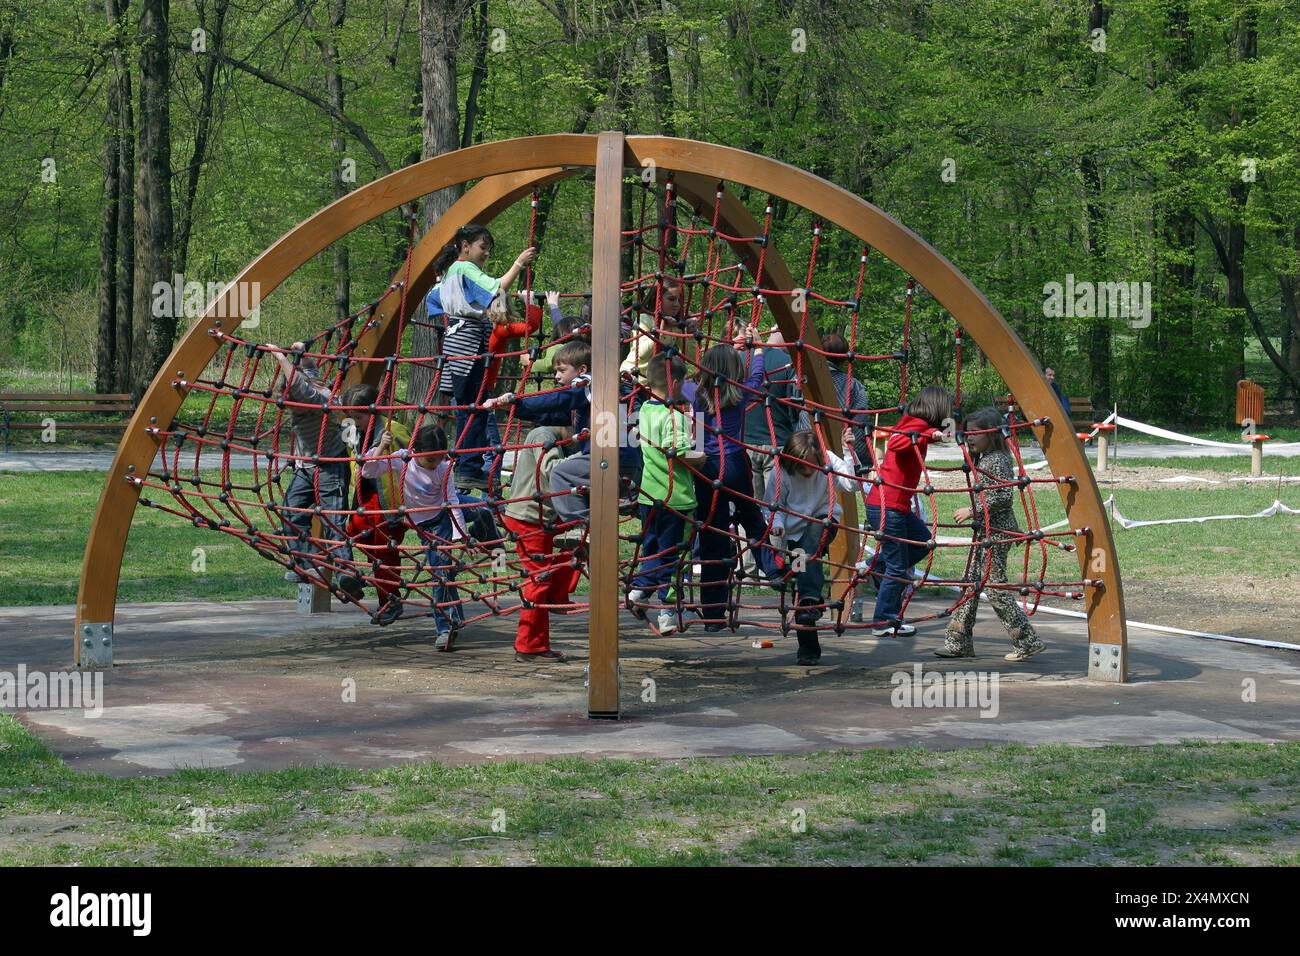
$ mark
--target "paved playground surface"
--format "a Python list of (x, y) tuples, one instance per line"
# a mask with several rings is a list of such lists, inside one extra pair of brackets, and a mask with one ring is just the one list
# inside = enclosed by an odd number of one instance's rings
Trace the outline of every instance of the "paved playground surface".
[[(119, 608), (115, 636), (117, 666), (104, 676), (104, 714), (95, 719), (78, 710), (23, 710), (17, 716), (73, 768), (122, 776), (163, 773), (182, 766), (261, 770), (322, 763), (370, 769), (430, 758), (453, 763), (570, 755), (644, 757), (793, 753), (833, 749), (918, 746), (943, 749), (1002, 743), (1145, 744), (1190, 740), (1300, 741), (1300, 653), (1133, 630), (1130, 635), (1130, 684), (1107, 684), (1084, 679), (1088, 644), (1081, 620), (1040, 615), (1034, 619), (1050, 649), (1024, 664), (1003, 662), (1008, 640), (995, 618), (980, 614), (974, 659), (948, 662), (932, 656), (942, 640), (942, 623), (923, 622), (912, 639), (872, 638), (863, 632), (825, 637), (821, 667), (795, 667), (792, 636), (765, 650), (751, 645), (768, 631), (656, 637), (625, 614), (622, 624), (622, 720), (596, 722), (585, 717), (586, 616), (555, 617), (553, 643), (572, 659), (564, 664), (520, 664), (513, 660), (511, 617), (471, 625), (450, 654), (434, 652), (426, 621), (402, 621), (380, 630), (351, 607), (305, 617), (284, 601), (132, 605)], [(71, 607), (0, 608), (0, 671), (65, 670), (70, 663), (73, 614)], [(894, 707), (895, 673), (915, 674), (916, 664), (931, 672), (978, 671), (998, 677), (997, 709)], [(355, 702), (344, 702), (347, 680), (355, 681)]]

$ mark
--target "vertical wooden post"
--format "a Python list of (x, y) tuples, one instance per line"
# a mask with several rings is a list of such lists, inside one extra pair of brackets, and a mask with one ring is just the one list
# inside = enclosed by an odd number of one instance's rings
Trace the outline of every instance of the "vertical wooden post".
[(1262, 476), (1263, 468), (1263, 446), (1262, 442), (1258, 440), (1253, 440), (1251, 450), (1251, 475), (1255, 477)]
[[(297, 613), (304, 614), (326, 613), (331, 611), (331, 592), (310, 582), (299, 583), (297, 601)], [(323, 531), (320, 516), (313, 516), (310, 528), (310, 533), (313, 539), (320, 540), (323, 536)], [(324, 580), (329, 581), (331, 572), (323, 569), (322, 573)]]
[(1098, 454), (1096, 471), (1099, 473), (1106, 472), (1108, 468), (1109, 450), (1108, 432), (1102, 428), (1097, 434), (1097, 444)]
[(619, 358), (620, 345), (622, 184), (625, 145), (623, 133), (605, 131), (599, 135), (596, 152), (594, 210), (592, 290), (592, 383), (589, 580), (590, 584), (588, 717), (613, 719), (619, 716), (618, 622), (620, 601), (618, 524), (620, 423), (618, 406)]

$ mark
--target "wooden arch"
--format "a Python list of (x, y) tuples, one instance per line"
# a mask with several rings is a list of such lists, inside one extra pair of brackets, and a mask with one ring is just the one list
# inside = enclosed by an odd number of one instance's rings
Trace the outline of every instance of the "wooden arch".
[[(1033, 357), (991, 304), (950, 262), (910, 230), (868, 202), (803, 170), (737, 149), (682, 139), (602, 133), (544, 135), (479, 145), (423, 161), (364, 186), (308, 218), (259, 255), (223, 291), (182, 338), (145, 393), (119, 445), (96, 510), (84, 558), (77, 605), (74, 658), (79, 667), (111, 664), (116, 593), (126, 540), (139, 495), (138, 479), (148, 473), (160, 443), (151, 428), (172, 422), (195, 378), (221, 347), (221, 327), (234, 329), (242, 318), (240, 289), (258, 282), (263, 298), (321, 250), (370, 220), (436, 190), (480, 179), (422, 239), (413, 255), (407, 307), (419, 304), (432, 281), (431, 258), (463, 222), (490, 219), (535, 187), (595, 167), (596, 207), (593, 261), (593, 344), (596, 360), (593, 417), (615, 411), (620, 294), (618, 260), (622, 178), (625, 168), (672, 170), (684, 197), (703, 199), (721, 181), (741, 184), (785, 199), (850, 232), (894, 262), (930, 292), (989, 357), (1028, 418), (1046, 420), (1033, 429), (1054, 474), (1072, 477), (1058, 486), (1077, 543), (1089, 629), (1089, 676), (1119, 682), (1126, 678), (1126, 631), (1119, 566), (1098, 488), (1082, 448)], [(617, 715), (617, 448), (592, 448), (590, 714)], [(387, 355), (394, 350), (399, 293), (391, 289), (375, 313), (377, 322), (357, 354)], [(835, 404), (824, 359), (811, 349), (803, 355), (810, 396), (821, 404)], [(723, 212), (732, 235), (757, 235), (757, 223), (733, 195), (724, 195)], [(798, 338), (798, 326), (784, 298), (774, 296), (768, 303), (790, 341)], [(764, 283), (776, 288), (793, 287), (788, 271), (769, 248)], [(757, 262), (756, 248), (742, 243), (736, 250), (751, 271)]]

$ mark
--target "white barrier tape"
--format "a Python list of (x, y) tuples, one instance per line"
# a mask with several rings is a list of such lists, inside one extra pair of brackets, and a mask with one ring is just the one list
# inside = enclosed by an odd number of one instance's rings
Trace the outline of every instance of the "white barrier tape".
[(1117, 418), (1117, 411), (1113, 410), (1101, 423), (1095, 424), (1093, 429), (1088, 434), (1088, 440), (1094, 438), (1102, 430), (1102, 426), (1115, 422)]
[[(1300, 651), (1300, 645), (1279, 641), (1256, 639), (1150, 624), (1129, 620), (1125, 620), (1128, 627), (1179, 635), (1196, 637), (1277, 649)], [(1076, 618), (1086, 619), (1086, 613), (1064, 609), (1055, 608), (1040, 604), (1035, 613), (1047, 613)]]
[[(1225, 442), (1210, 440), (1182, 434), (1122, 417), (1116, 416), (1115, 423), (1120, 426), (1149, 435), (1188, 444), (1211, 447), (1228, 448), (1241, 453), (1249, 453), (1251, 442)], [(1300, 447), (1300, 441), (1282, 444), (1265, 443), (1265, 449), (1272, 449)]]
[[(1087, 439), (1082, 439), (1085, 441), (1092, 440), (1101, 430), (1101, 425), (1109, 424), (1116, 419), (1116, 412), (1112, 411), (1103, 422), (1096, 425), (1089, 433)], [(1022, 466), (1025, 472), (1042, 469), (1048, 467), (1049, 463), (1045, 458), (1044, 460)]]
[[(1148, 526), (1188, 523), (1202, 523), (1207, 521), (1248, 519), (1272, 517), (1279, 514), (1289, 514), (1300, 515), (1300, 509), (1294, 509), (1277, 500), (1269, 507), (1255, 514), (1240, 514), (1216, 515), (1169, 519), (1135, 520), (1127, 518), (1119, 511), (1112, 493), (1102, 504), (1111, 516), (1112, 521), (1124, 529), (1130, 529)], [(938, 544), (970, 544), (972, 539), (961, 537), (941, 536), (934, 538)], [(1069, 526), (1069, 518), (1064, 518), (1046, 525), (1040, 525), (1039, 530), (1046, 532)], [(867, 546), (867, 551), (874, 555), (874, 550)], [(859, 530), (862, 534), (866, 530), (860, 526)]]
[(1112, 521), (1127, 529), (1149, 526), (1188, 523), (1200, 523), (1217, 520), (1231, 520), (1273, 517), (1278, 514), (1300, 514), (1300, 509), (1292, 509), (1276, 499), (1271, 506), (1255, 514), (1236, 514), (1153, 520), (1132, 520), (1124, 517), (1114, 503), (1114, 498), (1112, 494), (1103, 505), (1110, 509)]

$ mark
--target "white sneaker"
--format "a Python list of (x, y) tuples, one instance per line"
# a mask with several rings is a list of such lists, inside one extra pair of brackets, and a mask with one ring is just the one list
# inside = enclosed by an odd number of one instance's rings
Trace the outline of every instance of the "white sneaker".
[(673, 610), (663, 609), (658, 613), (657, 624), (660, 634), (667, 634), (677, 630), (677, 615)]
[(296, 570), (289, 570), (284, 573), (284, 581), (292, 583), (303, 583), (307, 580)]
[(646, 620), (647, 616), (646, 608), (643, 606), (647, 597), (647, 591), (639, 589), (634, 589), (629, 592), (627, 598), (627, 605), (633, 616), (641, 620)]
[(914, 626), (907, 624), (901, 624), (897, 628), (889, 627), (877, 628), (872, 631), (873, 636), (882, 637), (894, 637), (909, 636), (915, 634), (916, 630)]

